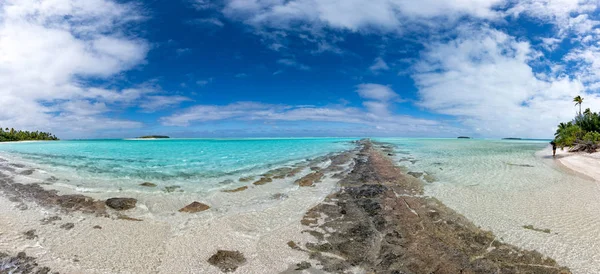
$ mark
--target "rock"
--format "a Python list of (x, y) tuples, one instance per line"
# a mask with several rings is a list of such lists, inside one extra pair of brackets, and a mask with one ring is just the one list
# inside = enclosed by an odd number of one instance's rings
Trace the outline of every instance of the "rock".
[(232, 272), (236, 271), (238, 267), (246, 263), (246, 259), (241, 252), (237, 251), (218, 250), (217, 253), (210, 257), (207, 261), (212, 265), (217, 267), (223, 272)]
[(133, 198), (111, 198), (105, 201), (106, 205), (111, 208), (117, 210), (128, 210), (136, 207), (137, 200)]
[(11, 256), (6, 253), (0, 252), (0, 273), (31, 273), (40, 274), (59, 273), (57, 272), (51, 272), (51, 268), (40, 266), (36, 260), (36, 258), (27, 256), (25, 252), (20, 252), (15, 256)]
[(287, 194), (281, 193), (276, 193), (272, 195), (272, 198), (276, 200), (281, 200), (285, 199), (289, 197)]
[(92, 229), (102, 229), (102, 227), (98, 225), (96, 225), (92, 227), (94, 228)]
[(297, 180), (296, 181), (295, 183), (302, 187), (313, 186), (314, 183), (320, 181), (324, 174), (323, 172), (313, 172)]
[(22, 175), (28, 176), (33, 174), (35, 170), (31, 169), (27, 169), (29, 170), (25, 170), (19, 173)]
[(61, 217), (57, 216), (53, 216), (51, 217), (45, 218), (40, 221), (42, 225), (52, 224), (56, 221), (62, 220), (61, 219)]
[(224, 190), (221, 192), (231, 193), (243, 191), (248, 189), (248, 186), (244, 186), (234, 189), (228, 190)]
[(121, 220), (134, 221), (144, 221), (141, 219), (133, 218), (126, 215), (120, 214), (118, 214), (117, 219)]
[(180, 188), (182, 187), (179, 186), (168, 186), (164, 188), (164, 190), (165, 192), (170, 193), (175, 191), (179, 189)]
[(300, 263), (299, 262), (296, 266), (298, 267), (294, 270), (302, 271), (300, 270), (305, 270), (311, 268), (311, 264), (308, 262), (304, 261)]
[(243, 177), (239, 178), (239, 181), (242, 182), (249, 182), (253, 180), (254, 180), (254, 176), (246, 176), (248, 177)]
[(156, 187), (157, 185), (153, 183), (149, 182), (143, 182), (145, 183), (141, 183), (140, 186), (149, 187)]
[(62, 228), (66, 230), (70, 230), (70, 229), (74, 228), (74, 223), (66, 223), (60, 226), (60, 228)]
[(207, 210), (211, 207), (207, 205), (196, 201), (180, 209), (179, 212), (194, 213), (195, 213)]
[(235, 183), (232, 179), (227, 179), (225, 180), (224, 180), (220, 182), (218, 183), (222, 185), (227, 185)]
[(267, 177), (263, 177), (257, 181), (252, 184), (257, 185), (263, 185), (267, 183), (269, 183), (273, 181), (271, 178)]
[(26, 239), (31, 240), (37, 238), (39, 237), (35, 234), (36, 230), (34, 229), (23, 233)]
[(420, 178), (425, 174), (422, 172), (408, 172), (407, 174), (412, 176), (416, 178)]

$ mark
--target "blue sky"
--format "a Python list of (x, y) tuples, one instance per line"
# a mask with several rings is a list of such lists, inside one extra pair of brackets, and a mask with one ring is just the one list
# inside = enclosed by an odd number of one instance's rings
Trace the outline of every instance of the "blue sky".
[(457, 136), (550, 138), (558, 122), (570, 119), (576, 113), (571, 98), (582, 94), (585, 106), (600, 111), (600, 16), (597, 1), (575, 0), (445, 0), (412, 1), (408, 0), (219, 0), (125, 1), (103, 0), (9, 0), (0, 4), (0, 126), (53, 131), (61, 138), (97, 138), (130, 137), (146, 134), (164, 134), (176, 137), (342, 136), (453, 137)]

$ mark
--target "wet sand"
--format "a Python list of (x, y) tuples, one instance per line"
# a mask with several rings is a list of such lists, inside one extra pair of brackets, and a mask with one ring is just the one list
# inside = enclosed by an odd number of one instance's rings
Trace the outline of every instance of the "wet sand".
[[(0, 178), (0, 208), (4, 211), (0, 216), (0, 253), (0, 260), (5, 267), (9, 261), (15, 267), (22, 265), (26, 254), (40, 269), (63, 273), (220, 273), (224, 272), (249, 273), (316, 273), (324, 272), (437, 273), (571, 273), (552, 260), (532, 251), (526, 251), (503, 243), (492, 234), (479, 228), (434, 198), (424, 197), (422, 182), (402, 172), (390, 159), (367, 140), (358, 144), (360, 150), (324, 159), (320, 166), (305, 166), (300, 170), (286, 170), (287, 175), (275, 172), (260, 184), (247, 183), (248, 188), (238, 192), (220, 192), (213, 197), (195, 197), (188, 193), (179, 195), (165, 206), (152, 205), (161, 202), (140, 196), (135, 210), (116, 211), (104, 206), (105, 196), (91, 197), (51, 191), (39, 186), (17, 183), (5, 170)], [(191, 202), (195, 198), (211, 205), (210, 209), (193, 214), (177, 212), (177, 208)], [(296, 184), (294, 192), (280, 193), (280, 184)], [(246, 208), (218, 201), (225, 199), (245, 201)], [(272, 198), (250, 203), (265, 195)]]

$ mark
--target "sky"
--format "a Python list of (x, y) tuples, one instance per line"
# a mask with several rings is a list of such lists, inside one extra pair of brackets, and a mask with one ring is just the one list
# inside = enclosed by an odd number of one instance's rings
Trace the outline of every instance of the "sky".
[(485, 138), (509, 137), (551, 138), (558, 123), (572, 119), (577, 110), (572, 101), (577, 94), (584, 97), (583, 107), (600, 112), (600, 2), (596, 0), (217, 0), (160, 0), (138, 1), (111, 0), (0, 0), (0, 126), (54, 132), (59, 138), (118, 138), (157, 134), (179, 137), (291, 137), (295, 136), (454, 137), (461, 135)]

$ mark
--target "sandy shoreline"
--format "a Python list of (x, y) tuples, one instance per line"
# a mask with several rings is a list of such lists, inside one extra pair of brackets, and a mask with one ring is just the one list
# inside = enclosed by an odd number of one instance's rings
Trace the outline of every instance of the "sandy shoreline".
[[(274, 179), (263, 185), (260, 180), (241, 192), (227, 193), (219, 192), (213, 197), (195, 197), (191, 194), (178, 195), (166, 205), (152, 204), (162, 202), (138, 195), (138, 207), (125, 212), (126, 216), (143, 221), (119, 219), (120, 213), (107, 208), (105, 217), (76, 210), (68, 210), (78, 198), (63, 200), (62, 196), (47, 196), (43, 191), (32, 196), (29, 188), (18, 185), (10, 175), (0, 176), (0, 188), (4, 193), (0, 198), (0, 251), (14, 257), (24, 251), (35, 263), (61, 273), (221, 273), (229, 269), (211, 265), (210, 258), (221, 250), (241, 252), (244, 258), (235, 273), (292, 273), (353, 272), (357, 273), (398, 271), (413, 273), (453, 273), (460, 269), (469, 269), (480, 274), (501, 268), (509, 273), (571, 273), (540, 254), (502, 243), (492, 234), (479, 228), (435, 199), (423, 196), (422, 182), (404, 173), (386, 156), (368, 143), (362, 143), (362, 150), (323, 159), (321, 166), (304, 167), (302, 171), (292, 171), (295, 177), (288, 179), (272, 174)], [(188, 203), (192, 199), (197, 199), (212, 205), (209, 210), (191, 215), (177, 212), (177, 208)], [(282, 194), (279, 186), (295, 182), (298, 186), (291, 192)], [(96, 202), (86, 200), (84, 209), (95, 208)], [(23, 173), (19, 168), (8, 166), (14, 176)], [(153, 208), (172, 213), (157, 214)], [(59, 208), (46, 205), (58, 201)], [(277, 197), (266, 201), (260, 197)], [(101, 194), (93, 199), (106, 199)]]
[[(320, 157), (321, 162), (295, 169), (274, 170), (271, 176), (278, 177), (263, 185), (249, 183), (244, 191), (227, 193), (218, 191), (209, 197), (201, 197), (193, 193), (158, 193), (143, 195), (139, 193), (85, 193), (98, 202), (110, 197), (135, 197), (138, 201), (136, 208), (120, 212), (108, 208), (96, 210), (94, 202), (86, 202), (70, 190), (54, 195), (51, 188), (47, 191), (21, 184), (13, 180), (25, 172), (31, 174), (29, 167), (4, 161), (0, 163), (0, 207), (4, 213), (0, 215), (0, 270), (4, 259), (2, 253), (14, 257), (20, 252), (24, 252), (42, 266), (61, 273), (222, 273), (221, 269), (208, 263), (208, 259), (219, 250), (237, 251), (244, 255), (246, 261), (237, 273), (280, 273), (296, 269), (299, 262), (315, 262), (306, 253), (290, 248), (287, 243), (292, 239), (309, 240), (311, 236), (303, 232), (301, 221), (304, 213), (323, 200), (325, 196), (336, 189), (338, 180), (332, 176), (349, 168), (351, 157), (340, 156)], [(177, 209), (197, 199), (212, 206), (209, 210), (193, 214), (181, 213)], [(315, 169), (323, 170), (323, 176), (318, 183), (303, 181), (313, 187), (289, 186)], [(282, 171), (289, 171), (294, 176), (284, 179)], [(118, 216), (126, 216), (132, 220), (122, 219)]]
[[(574, 153), (568, 152), (567, 148), (563, 149), (565, 150), (557, 149), (556, 154), (556, 161), (566, 168), (573, 172), (584, 176), (588, 179), (595, 180), (596, 182), (600, 182), (600, 153), (595, 153), (591, 154), (583, 152)], [(544, 150), (545, 154), (551, 155), (551, 150), (549, 147)]]

